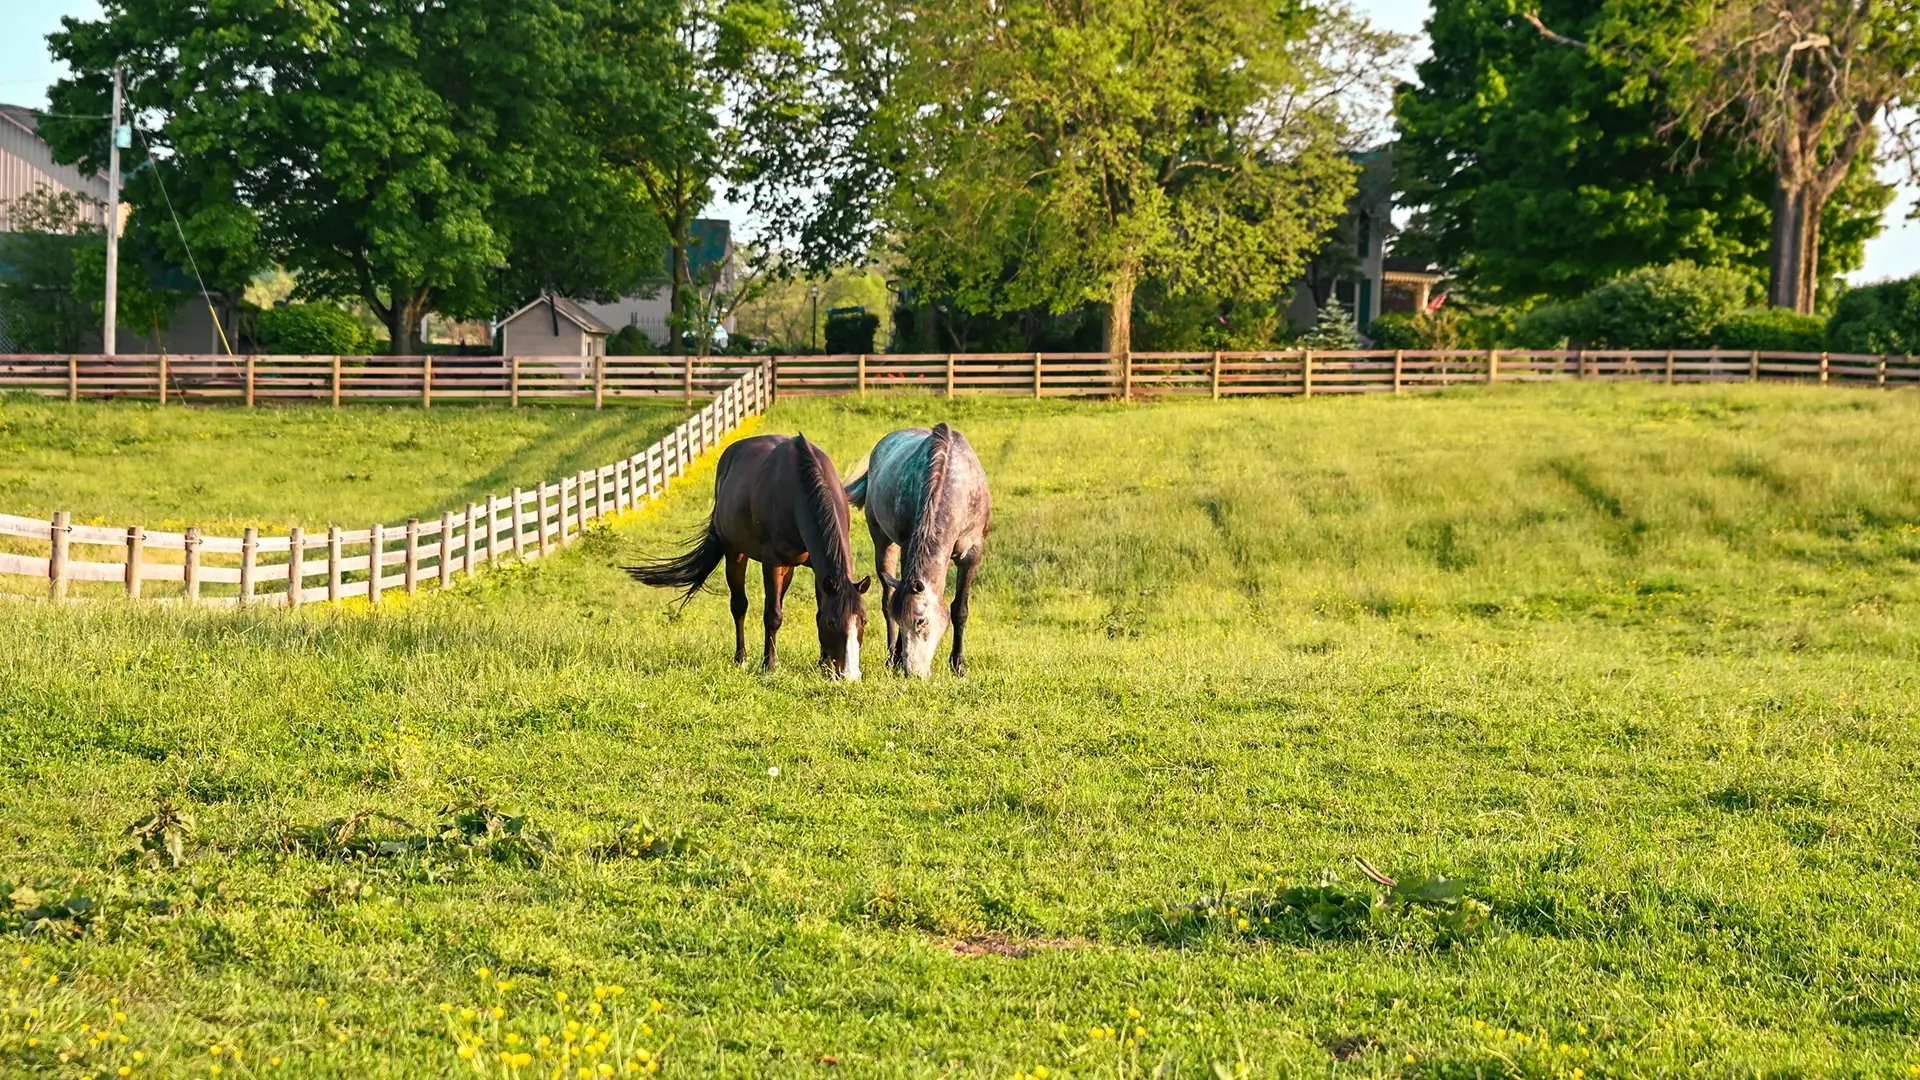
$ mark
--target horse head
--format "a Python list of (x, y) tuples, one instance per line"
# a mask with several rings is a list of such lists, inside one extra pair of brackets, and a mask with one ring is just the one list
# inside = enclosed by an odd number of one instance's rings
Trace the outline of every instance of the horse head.
[(929, 582), (915, 576), (910, 581), (892, 578), (882, 573), (890, 595), (892, 608), (890, 613), (899, 631), (893, 654), (888, 660), (897, 671), (919, 678), (930, 677), (935, 652), (951, 623), (950, 609), (942, 594), (942, 582)]

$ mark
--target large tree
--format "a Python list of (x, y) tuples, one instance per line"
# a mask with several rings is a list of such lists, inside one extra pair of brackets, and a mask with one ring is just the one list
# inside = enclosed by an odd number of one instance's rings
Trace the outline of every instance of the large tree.
[(1804, 313), (1814, 309), (1825, 209), (1852, 176), (1871, 165), (1879, 131), (1890, 111), (1920, 104), (1920, 7), (1911, 0), (1675, 0), (1648, 6), (1641, 0), (1609, 0), (1609, 20), (1599, 28), (1600, 53), (1632, 73), (1629, 89), (1663, 103), (1677, 129), (1695, 136), (1717, 134), (1761, 155), (1770, 167), (1773, 181), (1769, 268), (1772, 304)]
[[(667, 235), (670, 327), (698, 330), (697, 339), (704, 343), (709, 328), (696, 325), (709, 297), (695, 280), (692, 251), (698, 241), (693, 219), (712, 202), (719, 186), (742, 168), (746, 128), (780, 107), (799, 52), (791, 15), (782, 0), (614, 0), (605, 19), (593, 23), (583, 41), (595, 89), (583, 102), (596, 131), (604, 162), (631, 177)], [(681, 345), (676, 332), (670, 346), (676, 353)]]
[[(1672, 130), (1662, 100), (1629, 87), (1635, 74), (1588, 50), (1569, 48), (1542, 37), (1514, 0), (1437, 0), (1429, 24), (1433, 52), (1397, 94), (1398, 160), (1403, 185), (1417, 215), (1402, 244), (1457, 270), (1483, 295), (1505, 301), (1573, 297), (1635, 268), (1684, 260), (1765, 275), (1769, 242), (1772, 178), (1765, 158), (1719, 133)], [(1828, 279), (1857, 266), (1888, 194), (1861, 162), (1823, 213), (1831, 242), (1821, 254), (1820, 273)], [(1567, 36), (1584, 35), (1621, 16), (1621, 8), (1595, 0), (1546, 0), (1533, 14)]]
[(1343, 8), (1242, 0), (1016, 0), (1006, 4), (917, 9), (905, 18), (916, 29), (911, 130), (892, 214), (906, 257), (905, 279), (973, 311), (1068, 310), (1089, 301), (1105, 309), (1109, 351), (1130, 349), (1133, 297), (1143, 279), (1158, 278), (1170, 296), (1201, 292), (1248, 299), (1267, 298), (1289, 286), (1342, 212), (1353, 189), (1350, 129), (1340, 103), (1341, 79), (1366, 67), (1344, 63), (1355, 51), (1384, 53), (1393, 39), (1364, 32)]
[[(477, 316), (511, 300), (503, 291), (619, 284), (633, 261), (584, 264), (554, 256), (554, 249), (589, 248), (597, 234), (645, 236), (632, 221), (646, 210), (604, 165), (565, 107), (579, 78), (576, 39), (601, 0), (465, 0), (458, 4), (243, 0), (211, 6), (192, 0), (107, 0), (101, 21), (64, 20), (66, 29), (50, 38), (55, 53), (78, 73), (51, 92), (56, 113), (104, 113), (108, 70), (117, 62), (128, 68), (129, 101), (154, 160), (146, 187), (138, 173), (129, 197), (155, 230), (171, 230), (162, 179), (200, 265), (231, 288), (271, 257), (295, 272), (304, 296), (362, 299), (387, 323), (396, 355), (414, 351), (421, 317), (430, 311)], [(50, 139), (65, 156), (97, 165), (98, 141), (71, 124)], [(567, 211), (536, 222), (525, 211), (542, 197), (564, 203)], [(528, 242), (516, 267), (514, 241), (538, 223), (547, 252)]]

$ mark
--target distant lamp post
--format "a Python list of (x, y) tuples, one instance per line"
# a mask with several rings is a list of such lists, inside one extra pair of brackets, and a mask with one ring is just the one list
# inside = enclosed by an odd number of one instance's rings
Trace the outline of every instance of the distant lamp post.
[(817, 282), (810, 286), (810, 294), (812, 305), (812, 320), (810, 326), (810, 350), (815, 353), (819, 353), (818, 336), (819, 325), (818, 312), (819, 286)]

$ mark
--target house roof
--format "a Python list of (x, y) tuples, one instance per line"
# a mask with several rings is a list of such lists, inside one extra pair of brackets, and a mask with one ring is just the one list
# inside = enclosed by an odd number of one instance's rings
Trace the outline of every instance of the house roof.
[(10, 122), (30, 134), (37, 134), (37, 118), (34, 111), (23, 107), (5, 104), (0, 104), (0, 118)]
[(504, 327), (551, 300), (556, 314), (574, 324), (587, 333), (611, 335), (615, 330), (576, 302), (568, 298), (541, 296), (502, 319), (500, 325)]

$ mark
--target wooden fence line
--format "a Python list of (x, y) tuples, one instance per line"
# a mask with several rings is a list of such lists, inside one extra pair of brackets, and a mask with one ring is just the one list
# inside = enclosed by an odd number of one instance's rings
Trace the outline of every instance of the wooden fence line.
[[(445, 589), (458, 577), (471, 579), (481, 567), (503, 558), (534, 559), (579, 540), (589, 522), (635, 508), (662, 495), (693, 461), (773, 402), (774, 382), (771, 365), (763, 361), (741, 372), (706, 405), (657, 442), (630, 457), (506, 496), (492, 495), (426, 522), (414, 517), (400, 527), (376, 523), (359, 531), (330, 527), (323, 540), (292, 527), (285, 536), (262, 536), (251, 526), (238, 538), (213, 536), (191, 527), (179, 533), (128, 527), (73, 524), (68, 510), (45, 520), (0, 514), (0, 535), (46, 542), (47, 557), (0, 552), (0, 574), (33, 576), (47, 581), (50, 600), (66, 600), (72, 582), (120, 582), (128, 598), (142, 598), (146, 581), (180, 582), (179, 598), (187, 603), (236, 605), (267, 601), (288, 607), (360, 597), (377, 606), (391, 589), (413, 595), (430, 585)], [(73, 553), (81, 547), (111, 547), (125, 553), (119, 562), (80, 560)], [(231, 586), (231, 593), (207, 595), (207, 584)], [(178, 551), (178, 560), (153, 556)]]
[(934, 394), (1133, 397), (1408, 392), (1468, 383), (1601, 379), (1665, 382), (1795, 381), (1877, 387), (1920, 386), (1920, 364), (1913, 356), (1718, 350), (1297, 350), (1287, 351), (879, 354), (752, 357), (473, 357), (126, 356), (0, 355), (0, 393), (23, 392), (68, 399), (128, 398), (178, 403), (408, 402), (427, 409), (444, 402), (591, 403), (596, 409), (621, 400), (679, 398), (688, 403), (722, 391), (749, 371), (770, 364), (775, 392), (794, 395), (863, 394), (878, 390), (911, 390)]

